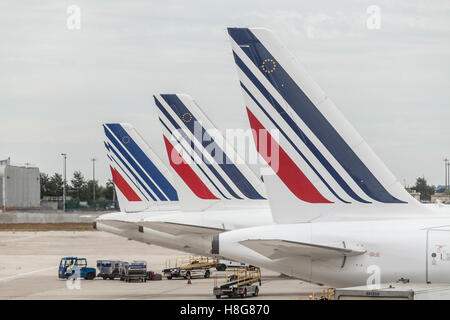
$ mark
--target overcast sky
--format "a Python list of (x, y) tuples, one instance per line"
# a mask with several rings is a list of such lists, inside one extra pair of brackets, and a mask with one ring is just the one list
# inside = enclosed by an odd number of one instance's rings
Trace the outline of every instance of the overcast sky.
[[(416, 177), (424, 175), (431, 184), (444, 184), (443, 158), (450, 155), (450, 1), (263, 1), (113, 1), (109, 0), (33, 1), (2, 0), (0, 8), (0, 159), (10, 157), (14, 163), (31, 163), (50, 174), (62, 171), (61, 151), (68, 153), (68, 180), (74, 170), (81, 170), (88, 179), (92, 174), (91, 157), (97, 158), (96, 170), (98, 179), (103, 184), (110, 176), (103, 144), (102, 122), (129, 122), (137, 128), (165, 162), (166, 157), (152, 97), (154, 93), (187, 93), (193, 96), (219, 129), (249, 127), (225, 28), (229, 26), (257, 26), (271, 28), (294, 53), (314, 78), (402, 183), (413, 184)], [(381, 29), (369, 30), (365, 24), (369, 16), (366, 11), (369, 5), (377, 5), (381, 10)], [(69, 30), (66, 25), (69, 5), (77, 5), (81, 10), (81, 29)]]

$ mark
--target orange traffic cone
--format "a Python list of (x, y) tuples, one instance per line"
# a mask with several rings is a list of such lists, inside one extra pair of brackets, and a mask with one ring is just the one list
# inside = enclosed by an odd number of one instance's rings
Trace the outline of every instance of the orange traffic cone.
[(191, 281), (191, 277), (189, 273), (188, 277), (188, 281), (187, 284), (192, 284)]
[(313, 300), (313, 294), (312, 291), (309, 295), (309, 300)]

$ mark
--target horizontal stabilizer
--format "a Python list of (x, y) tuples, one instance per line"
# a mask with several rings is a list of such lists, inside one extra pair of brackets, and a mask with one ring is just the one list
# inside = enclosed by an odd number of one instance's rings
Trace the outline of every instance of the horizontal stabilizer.
[(183, 224), (171, 222), (151, 221), (147, 221), (145, 222), (139, 222), (139, 225), (158, 231), (168, 233), (173, 235), (194, 234), (213, 235), (221, 233), (228, 230), (221, 228), (215, 228), (206, 226), (194, 225)]
[(310, 257), (313, 259), (325, 259), (364, 254), (366, 250), (357, 249), (346, 247), (345, 242), (342, 242), (342, 247), (317, 244), (275, 239), (256, 239), (254, 240), (248, 240), (240, 241), (239, 243), (265, 256), (270, 259), (276, 259), (294, 256), (301, 256)]
[(137, 230), (137, 228), (136, 224), (130, 221), (126, 221), (119, 219), (115, 220), (111, 219), (99, 219), (98, 222), (105, 225), (123, 230), (124, 231), (133, 231)]

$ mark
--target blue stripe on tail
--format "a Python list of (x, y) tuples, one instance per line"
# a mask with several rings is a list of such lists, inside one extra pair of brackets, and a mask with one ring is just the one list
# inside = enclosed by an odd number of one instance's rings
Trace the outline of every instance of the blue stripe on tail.
[[(287, 102), (297, 114), (316, 136), (346, 171), (359, 187), (370, 197), (375, 200), (385, 203), (407, 203), (396, 198), (389, 193), (359, 158), (300, 88), (279, 63), (248, 28), (229, 28), (228, 33), (260, 71)], [(266, 72), (262, 67), (266, 58), (276, 62), (276, 68), (271, 72)]]
[[(170, 123), (174, 126), (187, 142), (191, 141), (191, 148), (199, 155), (202, 160), (204, 157), (201, 151), (197, 148), (195, 146), (194, 142), (190, 140), (184, 131), (180, 127), (177, 123), (167, 111), (161, 104), (155, 96), (155, 103)], [(216, 177), (230, 194), (237, 199), (243, 199), (237, 195), (234, 191), (212, 165), (206, 162), (203, 162)]]
[[(204, 147), (206, 151), (212, 148), (215, 152), (219, 151), (223, 157), (216, 162), (245, 196), (250, 199), (266, 199), (257, 192), (253, 186), (236, 166), (228, 157), (224, 151), (220, 147), (208, 133), (201, 124), (179, 98), (174, 94), (162, 94), (161, 96), (178, 116), (184, 124)], [(196, 125), (201, 128), (201, 136), (197, 137), (194, 127)], [(215, 159), (217, 155), (215, 155), (210, 151), (211, 156)]]
[(175, 189), (155, 165), (129, 135), (126, 131), (121, 125), (117, 123), (107, 124), (108, 128), (112, 131), (117, 138), (122, 142), (125, 147), (132, 155), (153, 180), (156, 184), (170, 201), (177, 201), (178, 197), (177, 193)]
[(142, 178), (161, 201), (167, 201), (167, 198), (163, 195), (149, 178), (145, 174), (142, 170), (133, 159), (127, 152), (119, 143), (115, 137), (109, 131), (105, 126), (105, 133), (108, 138), (121, 154), (135, 170), (141, 178), (140, 180), (122, 159), (118, 153), (113, 149), (112, 150), (119, 159), (123, 161), (121, 162), (128, 167), (127, 168), (140, 183), (149, 194), (153, 198), (152, 194), (145, 186), (141, 181)]

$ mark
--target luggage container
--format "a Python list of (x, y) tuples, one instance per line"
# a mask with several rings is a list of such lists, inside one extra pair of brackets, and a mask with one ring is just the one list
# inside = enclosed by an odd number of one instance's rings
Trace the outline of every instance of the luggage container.
[(104, 280), (109, 279), (113, 280), (116, 278), (120, 277), (120, 261), (112, 260), (97, 260), (97, 268), (99, 272), (97, 276), (103, 278)]
[(121, 262), (120, 265), (120, 280), (123, 281), (128, 282), (135, 281), (146, 282), (147, 278), (147, 263), (144, 261), (132, 261), (131, 263), (127, 262)]

